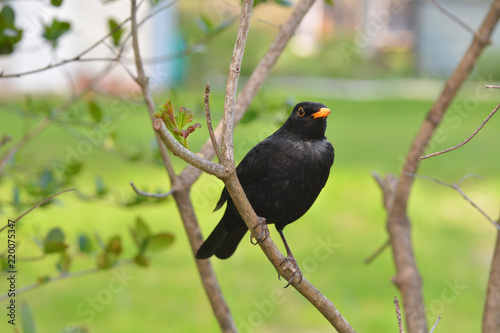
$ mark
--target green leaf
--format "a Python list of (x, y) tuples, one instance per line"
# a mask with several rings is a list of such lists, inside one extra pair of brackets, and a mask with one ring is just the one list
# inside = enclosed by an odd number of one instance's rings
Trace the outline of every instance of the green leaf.
[(207, 16), (203, 15), (199, 17), (199, 18), (196, 22), (198, 26), (204, 33), (208, 33), (212, 31), (213, 27), (213, 23), (211, 21)]
[(118, 256), (121, 254), (122, 250), (122, 248), (120, 236), (113, 236), (108, 242), (108, 243), (105, 250), (107, 254), (111, 254), (117, 257)]
[(62, 273), (67, 273), (71, 264), (71, 258), (67, 253), (66, 251), (62, 251), (58, 262), (57, 265), (57, 269)]
[(101, 122), (103, 115), (100, 107), (95, 101), (91, 100), (87, 103), (88, 110), (91, 117), (95, 122)]
[(144, 255), (140, 254), (139, 254), (138, 255), (133, 258), (135, 259), (133, 259), (136, 264), (143, 267), (148, 267), (149, 265), (149, 261)]
[(44, 252), (47, 254), (60, 252), (64, 250), (67, 246), (64, 242), (64, 235), (63, 231), (59, 228), (54, 228), (48, 233), (44, 240)]
[(102, 269), (106, 269), (111, 267), (112, 265), (112, 261), (108, 255), (107, 253), (103, 252), (97, 256), (97, 264), (98, 268)]
[(100, 197), (105, 195), (106, 193), (107, 195), (108, 190), (105, 185), (101, 177), (100, 176), (96, 176), (95, 180), (96, 194)]
[(12, 198), (12, 204), (14, 207), (18, 207), (20, 203), (20, 199), (19, 186), (15, 185), (13, 189)]
[(9, 54), (14, 51), (14, 47), (22, 38), (23, 34), (23, 30), (16, 27), (15, 24), (15, 13), (11, 6), (5, 5), (0, 12), (0, 54)]
[(256, 109), (254, 108), (249, 108), (245, 113), (241, 119), (240, 123), (242, 124), (249, 123), (257, 118), (258, 115)]
[(116, 48), (120, 46), (120, 42), (123, 32), (123, 28), (118, 28), (118, 22), (111, 18), (108, 21), (108, 25), (111, 36), (113, 40), (113, 44)]
[(35, 333), (37, 332), (36, 327), (31, 309), (27, 303), (25, 302), (21, 302), (20, 314), (22, 326), (22, 332), (25, 333)]
[(64, 0), (51, 0), (51, 5), (55, 7), (60, 7), (62, 5), (63, 1)]
[(172, 234), (166, 233), (161, 233), (150, 236), (147, 241), (146, 250), (148, 252), (158, 252), (163, 250), (167, 248), (172, 244), (174, 240), (174, 236)]
[(328, 5), (333, 6), (334, 5), (334, 1), (332, 0), (324, 0)]
[(142, 253), (144, 250), (145, 245), (148, 238), (150, 237), (151, 233), (148, 227), (144, 221), (141, 217), (137, 216), (136, 219), (135, 237), (136, 245), (137, 245), (140, 252)]
[(179, 109), (179, 113), (177, 117), (176, 116), (177, 122), (180, 126), (179, 128), (181, 129), (190, 122), (192, 121), (194, 113), (192, 111), (187, 108), (183, 106), (182, 105)]
[(80, 234), (78, 237), (78, 245), (79, 251), (83, 253), (90, 254), (92, 251), (92, 244), (89, 237), (88, 236), (84, 234)]
[(57, 45), (59, 38), (70, 30), (71, 26), (70, 22), (63, 21), (59, 21), (55, 17), (50, 25), (43, 24), (43, 32), (42, 37), (46, 39), (46, 40), (50, 42), (53, 48), (57, 47)]
[(280, 5), (288, 7), (290, 7), (294, 4), (291, 1), (287, 0), (274, 0), (274, 2)]

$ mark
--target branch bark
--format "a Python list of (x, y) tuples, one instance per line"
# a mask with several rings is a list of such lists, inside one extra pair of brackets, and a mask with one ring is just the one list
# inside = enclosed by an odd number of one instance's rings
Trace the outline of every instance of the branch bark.
[[(492, 261), (488, 285), (482, 324), (482, 333), (500, 333), (500, 232), (498, 230), (496, 244)], [(500, 217), (496, 222), (500, 225)]]
[(406, 326), (409, 333), (422, 333), (428, 331), (423, 298), (421, 277), (414, 257), (411, 235), (411, 224), (407, 214), (407, 205), (413, 178), (408, 174), (415, 174), (419, 164), (419, 159), (455, 95), (462, 84), (470, 73), (491, 35), (498, 21), (500, 14), (500, 0), (495, 0), (492, 4), (486, 17), (468, 49), (457, 67), (446, 83), (440, 95), (429, 111), (427, 116), (418, 133), (411, 147), (401, 171), (392, 209), (388, 210), (387, 227), (390, 236), (393, 256), (397, 272), (394, 281), (401, 293), (406, 316)]
[[(285, 23), (283, 25), (266, 53), (255, 69), (237, 98), (234, 108), (234, 124), (238, 123), (241, 119), (249, 106), (267, 78), (269, 74), (277, 62), (288, 42), (295, 32), (301, 21), (310, 8), (314, 4), (315, 0), (301, 0)], [(181, 172), (180, 179), (187, 184), (193, 184), (199, 177), (202, 171), (190, 165)], [(214, 152), (211, 140), (207, 140), (199, 152), (208, 160), (214, 158)], [(221, 142), (222, 136), (222, 122), (217, 127), (214, 132), (218, 142)]]
[[(173, 195), (183, 222), (193, 253), (199, 248), (203, 240), (189, 194), (191, 185), (183, 183), (176, 174), (169, 157), (167, 149), (160, 139), (160, 135), (156, 135), (158, 144), (164, 165), (171, 181), (171, 186), (174, 191)], [(224, 298), (211, 264), (209, 260), (196, 260), (197, 268), (206, 293), (220, 327), (223, 332), (237, 332), (235, 323), (228, 306)], [(136, 0), (131, 0), (131, 8), (132, 42), (134, 53), (137, 72), (137, 76), (136, 81), (141, 88), (150, 117), (154, 122), (155, 105), (152, 96), (147, 77), (145, 73), (139, 48), (137, 17), (136, 16)], [(165, 134), (171, 137), (170, 132)], [(169, 131), (163, 126), (164, 130)]]

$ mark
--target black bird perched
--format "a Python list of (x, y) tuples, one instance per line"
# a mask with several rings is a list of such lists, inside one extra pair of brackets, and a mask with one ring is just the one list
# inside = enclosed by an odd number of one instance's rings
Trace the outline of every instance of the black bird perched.
[[(250, 203), (258, 216), (265, 218), (267, 223), (274, 223), (285, 245), (288, 258), (294, 259), (283, 233), (283, 228), (298, 219), (307, 212), (314, 202), (327, 181), (331, 167), (334, 161), (334, 147), (326, 140), (325, 133), (327, 124), (326, 118), (331, 112), (324, 104), (311, 102), (301, 102), (295, 106), (287, 121), (274, 133), (251, 149), (236, 168), (238, 178)], [(223, 259), (229, 258), (234, 252), (248, 229), (237, 210), (226, 188), (224, 188), (214, 211), (219, 209), (227, 202), (226, 210), (222, 218), (211, 234), (195, 254), (198, 259), (205, 259), (215, 254), (218, 258)]]

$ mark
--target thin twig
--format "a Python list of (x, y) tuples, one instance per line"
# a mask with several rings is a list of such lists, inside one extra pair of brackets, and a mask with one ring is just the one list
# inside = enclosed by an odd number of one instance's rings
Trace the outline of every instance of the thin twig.
[(239, 24), (231, 61), (229, 66), (227, 80), (225, 95), (223, 121), (222, 151), (223, 159), (221, 163), (234, 164), (233, 130), (234, 126), (234, 113), (236, 98), (238, 84), (243, 56), (245, 49), (253, 6), (254, 0), (244, 0), (242, 6), (240, 20)]
[(484, 87), (489, 88), (500, 89), (500, 86), (492, 85), (487, 85)]
[(430, 331), (429, 332), (429, 333), (433, 333), (438, 324), (441, 319), (441, 315), (440, 317), (439, 315), (435, 323), (432, 327)]
[(477, 210), (492, 224), (500, 231), (500, 225), (487, 214), (472, 200), (461, 190), (460, 186), (463, 181), (468, 178), (476, 175), (470, 174), (463, 177), (458, 183), (450, 184), (431, 177), (416, 174), (406, 173), (408, 175), (412, 177), (425, 179), (433, 181), (440, 184), (454, 189), (467, 201)]
[(454, 150), (464, 145), (472, 139), (485, 125), (493, 116), (497, 111), (500, 107), (500, 104), (498, 104), (477, 129), (465, 140), (461, 143), (457, 145), (447, 149), (440, 151), (427, 155), (419, 157), (420, 160), (446, 153), (450, 151)]
[[(99, 272), (106, 271), (95, 266), (95, 268), (87, 269), (71, 273), (67, 273), (52, 277), (47, 279), (42, 282), (38, 282), (22, 287), (16, 289), (16, 296), (18, 295), (46, 285), (50, 283), (56, 282), (67, 279), (72, 278), (84, 276), (92, 274)], [(124, 264), (129, 264), (134, 261), (130, 259), (125, 259), (127, 260), (122, 260), (117, 262), (113, 267), (114, 268), (118, 267)], [(8, 293), (6, 294), (0, 295), (0, 302), (4, 300), (11, 298)]]
[[(55, 197), (61, 194), (71, 191), (76, 190), (76, 188), (70, 188), (72, 189), (67, 189), (52, 195), (48, 198), (43, 200), (29, 209), (19, 216), (14, 220), (11, 222), (15, 223), (22, 219), (22, 218), (35, 209), (49, 201)], [(2, 231), (10, 225), (8, 224), (6, 225), (0, 229), (0, 233)]]
[(157, 119), (154, 123), (153, 127), (156, 132), (163, 143), (174, 155), (178, 156), (185, 161), (190, 164), (209, 174), (214, 175), (221, 179), (227, 178), (228, 173), (228, 169), (223, 165), (215, 163), (202, 157), (197, 154), (195, 154), (183, 146), (176, 140), (172, 136), (161, 119)]
[(169, 191), (162, 194), (158, 194), (146, 192), (138, 189), (131, 180), (129, 183), (133, 189), (138, 195), (147, 197), (151, 197), (159, 199), (165, 198), (173, 194), (174, 193), (174, 189), (172, 189)]
[(374, 253), (364, 260), (365, 265), (366, 264), (369, 264), (383, 252), (390, 244), (390, 239), (388, 239), (385, 243), (380, 246)]
[(218, 159), (219, 163), (222, 161), (222, 157), (220, 151), (213, 129), (212, 125), (210, 109), (209, 102), (210, 87), (210, 83), (206, 83), (204, 96), (204, 100), (205, 112), (207, 123), (207, 127), (209, 132), (210, 138), (212, 142), (214, 150)]
[(395, 307), (397, 318), (399, 331), (400, 333), (404, 333), (402, 322), (401, 311), (399, 301), (397, 297), (395, 296), (393, 301), (395, 305)]
[(440, 11), (458, 24), (473, 35), (484, 43), (486, 44), (490, 44), (492, 42), (488, 39), (489, 40), (484, 40), (482, 36), (480, 36), (478, 32), (472, 28), (466, 23), (440, 4), (435, 0), (427, 0), (431, 3)]

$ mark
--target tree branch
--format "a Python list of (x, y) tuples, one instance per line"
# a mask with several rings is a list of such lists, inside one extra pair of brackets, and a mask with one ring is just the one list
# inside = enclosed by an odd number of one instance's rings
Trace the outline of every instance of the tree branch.
[[(181, 181), (176, 174), (168, 154), (166, 147), (162, 142), (159, 134), (156, 137), (164, 165), (171, 181), (171, 185), (174, 190), (173, 195), (183, 222), (184, 227), (190, 243), (193, 253), (201, 246), (203, 240), (189, 194), (191, 184), (187, 184)], [(212, 267), (210, 261), (206, 260), (196, 260), (198, 271), (204, 288), (220, 327), (223, 332), (236, 332), (236, 326), (226, 302), (224, 298)], [(150, 118), (154, 121), (155, 106), (140, 54), (137, 30), (138, 28), (136, 16), (136, 0), (131, 0), (132, 35), (136, 67), (138, 73), (137, 82), (141, 88)], [(170, 133), (163, 132), (165, 138), (168, 143), (171, 137)], [(162, 134), (162, 128), (167, 130), (162, 122), (159, 128)], [(196, 156), (195, 160), (200, 157)]]
[(455, 95), (462, 84), (468, 76), (487, 43), (497, 23), (500, 16), (500, 0), (495, 0), (492, 4), (477, 34), (482, 38), (475, 37), (459, 64), (446, 83), (440, 95), (429, 111), (410, 149), (401, 171), (392, 209), (388, 211), (387, 226), (391, 241), (392, 251), (397, 273), (394, 281), (402, 294), (403, 305), (405, 312), (412, 315), (410, 321), (406, 315), (406, 326), (409, 333), (420, 333), (427, 332), (427, 323), (423, 298), (421, 277), (414, 256), (411, 235), (411, 225), (407, 213), (407, 204), (413, 180), (407, 173), (415, 174), (419, 164), (419, 159)]
[[(441, 12), (447, 16), (459, 25), (469, 32), (474, 36), (479, 39), (482, 39), (482, 36), (478, 34), (478, 32), (465, 23), (465, 22), (455, 15), (448, 10), (435, 0), (427, 0), (431, 3)], [(491, 41), (489, 39), (488, 40), (484, 40), (482, 41), (490, 45)]]
[[(53, 195), (48, 198), (43, 200), (29, 209), (19, 216), (14, 220), (13, 219), (13, 223), (15, 223), (22, 219), (25, 216), (35, 209), (49, 201), (55, 197), (61, 194), (71, 191), (76, 190), (76, 188), (70, 188), (72, 189), (67, 189), (59, 192)], [(1, 228), (0, 227), (0, 232), (2, 231), (10, 225), (8, 224)]]
[(395, 305), (395, 308), (397, 319), (399, 331), (399, 333), (404, 333), (402, 322), (401, 311), (399, 301), (397, 297), (395, 296), (393, 301)]
[[(314, 4), (315, 0), (301, 0), (285, 23), (283, 25), (266, 53), (255, 69), (242, 90), (237, 97), (234, 109), (234, 124), (238, 123), (241, 119), (252, 101), (260, 89), (281, 55), (288, 42), (295, 32), (301, 21), (310, 8)], [(180, 179), (187, 184), (193, 184), (198, 178), (202, 171), (190, 165), (181, 172)], [(214, 158), (214, 152), (211, 140), (207, 140), (199, 152), (208, 160)], [(221, 142), (222, 136), (222, 127), (223, 121), (217, 127), (214, 132), (218, 142)]]
[(499, 103), (496, 108), (492, 111), (478, 128), (466, 139), (461, 143), (457, 145), (447, 149), (440, 151), (427, 155), (418, 158), (421, 160), (431, 157), (446, 153), (450, 151), (454, 150), (464, 145), (472, 139), (484, 126), (493, 116), (500, 107)]
[(130, 183), (130, 184), (133, 189), (138, 195), (147, 197), (151, 197), (160, 199), (165, 198), (173, 194), (174, 190), (175, 189), (172, 189), (169, 191), (162, 194), (149, 193), (149, 192), (142, 191), (137, 188), (131, 180)]
[[(487, 291), (484, 311), (482, 325), (482, 333), (498, 333), (500, 330), (500, 230), (497, 234), (497, 237), (491, 267)], [(497, 224), (500, 224), (500, 216), (497, 220)]]
[(441, 316), (438, 316), (438, 317), (435, 323), (432, 327), (430, 331), (429, 332), (429, 333), (433, 333), (435, 329), (439, 323), (440, 319), (441, 321)]
[(212, 125), (210, 108), (209, 104), (210, 84), (211, 83), (206, 83), (204, 97), (205, 114), (206, 116), (207, 126), (209, 133), (210, 139), (212, 142), (213, 148), (220, 164), (221, 160), (222, 162), (222, 157), (213, 129)]

